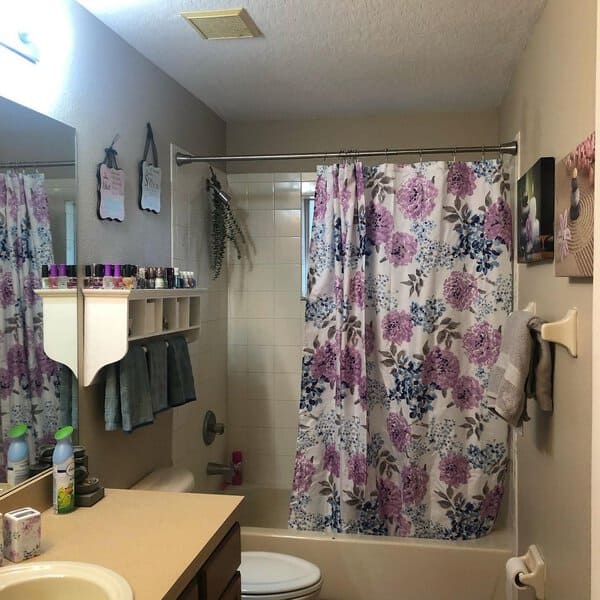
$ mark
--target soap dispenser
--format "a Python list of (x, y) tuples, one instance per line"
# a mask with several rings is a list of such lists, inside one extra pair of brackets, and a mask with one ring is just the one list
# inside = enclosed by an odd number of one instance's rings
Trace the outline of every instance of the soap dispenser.
[(75, 473), (75, 465), (73, 447), (71, 441), (71, 436), (73, 432), (73, 426), (65, 426), (57, 431), (55, 435), (57, 443), (52, 456), (53, 464), (53, 503), (54, 509), (57, 514), (61, 514), (68, 513), (74, 510), (75, 502), (74, 477)]

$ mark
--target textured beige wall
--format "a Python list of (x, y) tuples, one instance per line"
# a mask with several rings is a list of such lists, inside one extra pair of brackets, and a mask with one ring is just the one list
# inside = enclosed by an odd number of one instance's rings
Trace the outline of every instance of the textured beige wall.
[[(563, 348), (557, 348), (555, 380), (555, 409), (552, 415), (543, 414), (530, 405), (530, 420), (518, 442), (518, 535), (520, 552), (533, 542), (538, 544), (547, 562), (547, 597), (554, 599), (584, 600), (590, 597), (590, 473), (592, 360), (591, 356), (592, 284), (588, 281), (555, 278), (553, 265), (519, 266), (516, 273), (519, 307), (535, 300), (539, 315), (550, 320), (560, 318), (568, 308), (575, 306), (579, 312), (579, 357), (571, 358)], [(500, 112), (500, 132), (503, 139), (511, 138), (519, 131), (521, 142), (520, 166), (523, 173), (541, 156), (553, 156), (560, 159), (595, 128), (595, 80), (596, 0), (549, 0), (520, 60)]]
[[(162, 182), (163, 199), (169, 198), (169, 146), (172, 142), (198, 153), (222, 153), (225, 147), (225, 123), (207, 107), (136, 51), (74, 0), (57, 0), (41, 4), (30, 19), (48, 18), (51, 36), (40, 43), (41, 61), (34, 65), (0, 47), (1, 80), (0, 94), (76, 128), (79, 190), (78, 228), (80, 242), (79, 263), (102, 261), (164, 264), (170, 259), (170, 202), (164, 201), (160, 215), (140, 211), (137, 206), (137, 168), (144, 146), (146, 121), (152, 123), (163, 173)], [(96, 216), (96, 164), (104, 158), (104, 149), (118, 132), (120, 138), (116, 145), (119, 165), (126, 171), (126, 217), (124, 223), (100, 222)]]
[[(78, 262), (128, 262), (140, 264), (168, 264), (171, 257), (171, 232), (169, 146), (172, 142), (198, 153), (222, 153), (225, 147), (225, 123), (208, 108), (147, 60), (73, 0), (57, 0), (40, 6), (30, 19), (47, 19), (49, 37), (40, 41), (42, 60), (35, 66), (0, 47), (0, 64), (2, 68), (0, 95), (71, 125), (77, 130), (78, 198)], [(143, 428), (131, 434), (103, 432), (103, 387), (99, 385), (80, 390), (80, 440), (89, 450), (91, 471), (101, 476), (104, 484), (115, 487), (127, 487), (154, 468), (171, 463), (173, 418), (171, 413), (160, 414), (153, 426)], [(96, 165), (103, 157), (103, 150), (117, 133), (121, 134), (117, 145), (119, 165), (126, 170), (126, 218), (124, 223), (100, 222), (96, 216)], [(159, 216), (140, 211), (137, 206), (137, 165), (143, 150), (146, 121), (152, 122), (162, 169), (162, 209)], [(201, 451), (197, 446), (175, 444), (178, 455)], [(212, 314), (213, 296), (204, 306)], [(182, 409), (189, 418), (193, 408)], [(219, 367), (225, 373), (224, 351), (223, 360)], [(199, 360), (201, 355), (199, 351), (193, 355)]]
[[(228, 155), (239, 154), (283, 153), (337, 151), (344, 149), (363, 149), (407, 148), (493, 144), (498, 143), (498, 119), (496, 110), (484, 112), (450, 113), (379, 114), (373, 116), (242, 123), (227, 123), (227, 151)], [(287, 161), (228, 163), (228, 173), (275, 172), (311, 172), (321, 160), (307, 160)], [(365, 159), (368, 164), (375, 164), (378, 159)]]

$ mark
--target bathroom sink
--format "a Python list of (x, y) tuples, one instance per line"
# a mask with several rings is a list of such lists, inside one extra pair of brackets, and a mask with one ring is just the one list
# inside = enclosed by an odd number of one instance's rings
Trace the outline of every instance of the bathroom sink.
[(80, 600), (133, 600), (133, 592), (125, 579), (113, 571), (95, 564), (79, 562), (48, 561), (0, 567), (0, 597), (4, 600)]

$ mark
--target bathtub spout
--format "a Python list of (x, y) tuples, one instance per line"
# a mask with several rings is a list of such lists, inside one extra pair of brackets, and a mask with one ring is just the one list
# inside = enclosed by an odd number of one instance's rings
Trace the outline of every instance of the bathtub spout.
[(213, 462), (208, 462), (206, 471), (207, 475), (225, 475), (230, 478), (233, 476), (234, 470), (232, 466)]

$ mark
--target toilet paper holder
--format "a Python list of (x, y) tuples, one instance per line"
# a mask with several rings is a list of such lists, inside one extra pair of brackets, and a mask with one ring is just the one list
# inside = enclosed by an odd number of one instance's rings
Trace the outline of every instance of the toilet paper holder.
[(536, 600), (545, 600), (545, 589), (546, 567), (545, 563), (539, 550), (536, 545), (530, 545), (526, 554), (518, 557), (524, 562), (528, 569), (528, 573), (517, 573), (515, 580), (516, 586), (522, 588), (529, 587), (535, 590)]

